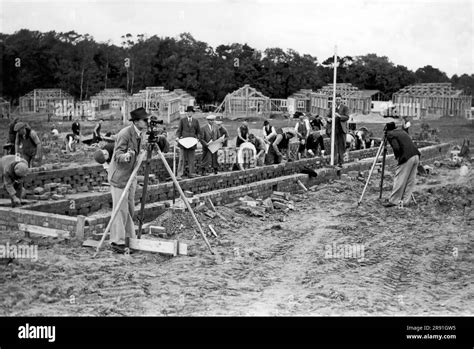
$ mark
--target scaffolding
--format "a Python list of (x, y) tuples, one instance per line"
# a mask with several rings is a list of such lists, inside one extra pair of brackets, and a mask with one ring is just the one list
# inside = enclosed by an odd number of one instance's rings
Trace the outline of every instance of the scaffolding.
[(11, 107), (10, 102), (9, 102), (3, 98), (0, 97), (0, 115), (2, 119), (5, 118), (9, 119), (11, 112)]
[(239, 89), (227, 95), (222, 103), (216, 110), (216, 112), (220, 112), (224, 111), (225, 116), (268, 116), (271, 110), (271, 99), (247, 84)]
[[(379, 94), (379, 90), (360, 90), (349, 83), (336, 84), (336, 94), (340, 94), (344, 104), (348, 107), (349, 113), (368, 114), (370, 113), (372, 106), (372, 96)], [(310, 112), (313, 114), (326, 116), (330, 113), (333, 91), (333, 84), (328, 84), (317, 91), (310, 94)]]
[(408, 114), (413, 110), (418, 110), (418, 117), (423, 118), (438, 118), (443, 116), (458, 117), (467, 117), (471, 109), (472, 97), (466, 94), (461, 90), (456, 90), (451, 83), (424, 83), (420, 84), (410, 85), (393, 94), (393, 102), (397, 109), (400, 116), (413, 116)]
[(67, 106), (74, 103), (74, 98), (68, 93), (60, 89), (34, 89), (34, 90), (23, 96), (19, 100), (19, 104), (20, 114), (35, 113), (43, 112), (50, 113), (54, 113), (57, 107)]
[(129, 97), (129, 93), (122, 89), (118, 88), (111, 88), (109, 89), (105, 89), (101, 91), (97, 94), (91, 97), (90, 100), (92, 105), (95, 109), (97, 111), (111, 109), (120, 110), (123, 105), (123, 102)]

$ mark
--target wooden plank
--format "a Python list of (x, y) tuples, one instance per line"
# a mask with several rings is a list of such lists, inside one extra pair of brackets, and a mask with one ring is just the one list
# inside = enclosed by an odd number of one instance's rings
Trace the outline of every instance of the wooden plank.
[(81, 215), (80, 214), (77, 218), (76, 232), (75, 237), (82, 240), (84, 239), (85, 217), (86, 218), (85, 216)]
[(150, 225), (149, 228), (149, 233), (151, 234), (156, 233), (154, 234), (162, 233), (166, 233), (166, 228), (160, 226), (156, 226)]
[(53, 237), (66, 238), (70, 238), (70, 233), (67, 231), (57, 229), (53, 229), (45, 227), (31, 225), (23, 224), (19, 223), (19, 230), (22, 231), (39, 235)]
[(97, 248), (98, 244), (99, 246), (100, 241), (96, 240), (87, 239), (89, 240), (85, 240), (82, 245), (84, 247), (88, 247)]
[(300, 180), (297, 180), (298, 185), (306, 192), (308, 191), (308, 190)]
[(132, 249), (150, 252), (161, 253), (163, 254), (176, 256), (178, 252), (178, 244), (176, 240), (164, 241), (166, 240), (157, 240), (143, 239), (129, 238), (129, 247)]
[(178, 240), (178, 254), (181, 255), (187, 255), (187, 249), (188, 245), (185, 243), (179, 242)]
[(211, 199), (209, 197), (207, 198), (206, 199), (206, 200), (209, 206), (212, 210), (212, 211), (216, 212), (216, 209)]
[(217, 238), (218, 236), (213, 227), (211, 226), (213, 225), (209, 225), (209, 227), (213, 235)]

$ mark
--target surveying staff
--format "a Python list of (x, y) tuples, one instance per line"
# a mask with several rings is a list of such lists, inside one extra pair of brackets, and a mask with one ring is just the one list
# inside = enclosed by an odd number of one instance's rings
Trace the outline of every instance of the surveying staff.
[[(340, 94), (336, 94), (335, 123), (335, 153), (334, 155), (335, 163), (341, 166), (344, 160), (344, 156), (346, 149), (347, 122), (349, 119), (349, 111), (348, 107), (342, 104), (342, 98)], [(332, 110), (328, 115), (328, 126), (327, 132), (332, 133)]]
[(201, 172), (202, 176), (206, 175), (206, 171), (211, 164), (214, 174), (218, 174), (218, 169), (217, 152), (213, 153), (208, 149), (208, 144), (212, 141), (218, 140), (218, 133), (219, 133), (217, 125), (215, 125), (216, 115), (210, 115), (206, 117), (206, 119), (208, 124), (201, 128), (201, 134), (200, 141), (202, 145)]
[(384, 206), (389, 207), (396, 206), (401, 202), (406, 206), (410, 201), (414, 188), (419, 160), (421, 154), (420, 153), (407, 132), (400, 129), (396, 129), (395, 122), (386, 123), (386, 133), (387, 139), (393, 150), (395, 158), (398, 160), (398, 165), (396, 169), (392, 193), (388, 201)]
[[(177, 178), (180, 179), (184, 175), (184, 171), (186, 163), (188, 164), (188, 176), (191, 178), (198, 176), (194, 173), (195, 151), (197, 147), (196, 145), (190, 148), (184, 148), (178, 141), (178, 146), (180, 150), (178, 165), (178, 174)], [(199, 139), (201, 131), (200, 126), (198, 120), (192, 118), (192, 113), (187, 113), (185, 117), (180, 119), (180, 121), (176, 135), (178, 139), (186, 137), (191, 137)]]
[[(108, 173), (108, 179), (111, 189), (114, 211), (116, 208), (119, 200), (134, 169), (141, 147), (148, 124), (148, 115), (144, 108), (139, 108), (130, 112), (132, 124), (118, 132), (113, 155)], [(137, 180), (135, 176), (128, 192), (128, 200), (123, 200), (116, 217), (111, 226), (110, 240), (113, 250), (118, 253), (124, 253), (125, 249), (125, 237), (135, 237), (135, 230), (133, 220), (135, 201), (135, 193), (137, 184)]]
[(30, 128), (30, 126), (26, 123), (20, 122), (16, 124), (14, 129), (16, 133), (15, 148), (15, 154), (21, 154), (23, 158), (27, 161), (29, 167), (32, 168), (32, 162), (37, 154), (39, 158), (39, 162), (41, 162), (42, 156), (42, 149), (41, 142), (36, 132)]
[(0, 180), (5, 189), (9, 195), (12, 203), (12, 207), (16, 207), (17, 205), (21, 205), (21, 201), (23, 189), (23, 178), (28, 174), (29, 170), (26, 160), (18, 158), (14, 155), (8, 155), (0, 158)]

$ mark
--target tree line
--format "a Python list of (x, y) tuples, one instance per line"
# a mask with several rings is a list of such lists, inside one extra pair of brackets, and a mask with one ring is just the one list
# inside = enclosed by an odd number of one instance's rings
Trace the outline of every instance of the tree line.
[[(124, 34), (120, 46), (106, 42), (96, 42), (92, 36), (73, 32), (40, 32), (23, 29), (11, 34), (0, 34), (0, 50), (2, 63), (0, 71), (0, 95), (16, 104), (19, 97), (36, 88), (61, 88), (80, 100), (85, 100), (105, 88), (122, 88), (133, 94), (148, 86), (162, 86), (170, 90), (181, 88), (194, 95), (199, 103), (219, 103), (227, 94), (248, 83), (271, 98), (285, 98), (302, 88), (316, 90), (333, 81), (332, 56), (322, 61), (310, 54), (301, 54), (291, 49), (271, 48), (260, 51), (245, 44), (234, 43), (213, 48), (203, 41), (196, 40), (190, 33), (182, 33), (177, 38)], [(386, 57), (371, 53), (366, 55), (338, 57), (338, 82), (348, 82), (361, 89), (378, 89), (389, 99), (393, 93), (410, 84), (428, 82), (448, 82), (470, 94), (474, 91), (474, 74), (448, 77), (446, 73), (429, 65), (413, 71), (404, 66), (394, 64)]]

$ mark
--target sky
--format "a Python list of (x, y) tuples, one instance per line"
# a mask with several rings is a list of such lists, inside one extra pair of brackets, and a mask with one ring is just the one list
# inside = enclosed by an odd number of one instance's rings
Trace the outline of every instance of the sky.
[(336, 46), (338, 55), (353, 56), (375, 53), (380, 56), (386, 56), (395, 64), (403, 65), (412, 70), (431, 65), (447, 73), (450, 78), (454, 74), (474, 74), (474, 0), (351, 0), (328, 1), (324, 0), (216, 0), (176, 1), (144, 0), (135, 2), (120, 0), (74, 0), (70, 1), (0, 0), (0, 32), (10, 34), (20, 29), (65, 32), (72, 30), (82, 34), (89, 33), (96, 41), (120, 44), (120, 37), (126, 33), (176, 37), (183, 32), (190, 32), (195, 39), (206, 42), (214, 48), (221, 44), (246, 43), (252, 47), (261, 50), (272, 47), (291, 48), (302, 54), (310, 54), (317, 57), (320, 62), (333, 55)]

